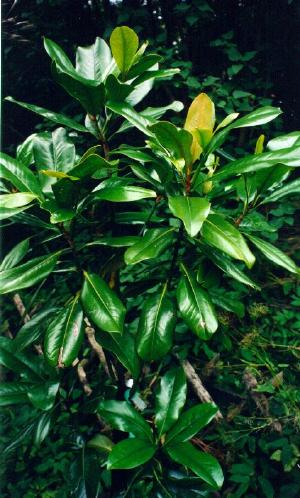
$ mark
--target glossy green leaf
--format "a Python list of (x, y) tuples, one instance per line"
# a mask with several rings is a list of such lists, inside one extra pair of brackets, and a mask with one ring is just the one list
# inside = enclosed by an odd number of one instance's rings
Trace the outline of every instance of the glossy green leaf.
[(95, 274), (84, 272), (84, 276), (85, 278), (82, 290), (81, 297), (83, 307), (90, 320), (98, 327), (106, 332), (122, 334), (126, 309), (118, 297), (110, 288), (106, 282), (102, 278)]
[(103, 82), (110, 73), (115, 67), (115, 63), (112, 57), (110, 49), (106, 42), (101, 37), (97, 37), (93, 45), (82, 47), (78, 47), (76, 53), (76, 72), (84, 78), (95, 81), (99, 83)]
[(88, 441), (87, 446), (89, 448), (95, 449), (94, 450), (98, 453), (103, 456), (109, 454), (112, 449), (114, 445), (112, 441), (106, 436), (101, 434), (98, 434)]
[(13, 341), (13, 346), (15, 351), (21, 351), (28, 346), (33, 343), (38, 341), (42, 335), (44, 330), (48, 324), (50, 319), (52, 320), (53, 316), (58, 310), (58, 308), (50, 307), (45, 308), (47, 309), (43, 309), (32, 316), (30, 320), (28, 321), (21, 327)]
[(217, 489), (222, 486), (224, 479), (223, 473), (220, 465), (216, 459), (211, 455), (197, 450), (189, 441), (184, 443), (179, 443), (175, 445), (167, 447), (166, 450), (169, 456), (176, 462), (187, 467), (208, 484), (214, 488)]
[(32, 193), (26, 192), (17, 192), (19, 193), (7, 194), (2, 194), (0, 197), (0, 208), (13, 209), (25, 206), (32, 202), (32, 201), (37, 199), (37, 195)]
[(109, 456), (107, 463), (107, 468), (111, 470), (116, 469), (131, 469), (139, 466), (145, 463), (151, 459), (154, 455), (157, 449), (154, 445), (145, 440), (141, 439), (130, 438), (122, 441), (115, 445), (112, 450)]
[(87, 156), (85, 154), (81, 159), (69, 172), (69, 174), (79, 178), (83, 178), (91, 176), (105, 168), (111, 170), (115, 168), (116, 164), (115, 162), (110, 162), (104, 159), (104, 158), (97, 154), (93, 153)]
[(120, 81), (112, 74), (110, 74), (107, 78), (105, 83), (106, 95), (107, 100), (110, 100), (116, 102), (123, 102), (134, 89), (134, 87), (130, 84), (118, 82)]
[(4, 294), (29, 287), (36, 284), (47, 277), (53, 270), (61, 253), (61, 251), (47, 255), (35, 258), (26, 263), (10, 269), (5, 270), (0, 273), (0, 294)]
[(28, 403), (28, 399), (27, 392), (31, 389), (32, 385), (30, 384), (26, 384), (18, 382), (2, 382), (0, 385), (0, 406), (7, 406), (15, 404), (21, 404)]
[(99, 114), (103, 107), (105, 98), (105, 90), (103, 82), (96, 86), (91, 84), (90, 80), (86, 80), (73, 75), (58, 70), (54, 64), (52, 67), (52, 72), (55, 80), (74, 98), (79, 101), (88, 114), (95, 115)]
[(141, 239), (137, 236), (126, 236), (114, 237), (106, 236), (85, 244), (85, 248), (87, 246), (94, 246), (101, 245), (113, 247), (127, 247), (133, 245)]
[(244, 261), (249, 268), (251, 268), (255, 262), (255, 258), (239, 230), (220, 215), (216, 214), (210, 214), (203, 224), (202, 231), (203, 240), (209, 244), (216, 247), (232, 257), (236, 259)]
[(29, 352), (23, 353), (18, 353), (14, 351), (14, 347), (13, 340), (9, 339), (5, 337), (1, 336), (0, 339), (0, 364), (11, 370), (15, 373), (20, 375), (24, 379), (35, 383), (40, 382), (43, 377), (43, 372), (41, 369), (41, 359), (34, 355)]
[(201, 249), (210, 260), (218, 267), (222, 270), (228, 275), (238, 281), (255, 289), (260, 290), (259, 286), (253, 281), (241, 270), (226, 256), (220, 252), (220, 253), (210, 248), (206, 249), (202, 247)]
[(276, 186), (285, 180), (289, 176), (291, 169), (290, 167), (281, 164), (277, 164), (272, 167), (265, 170), (259, 171), (254, 175), (256, 185), (259, 193), (261, 196), (261, 193)]
[(277, 189), (265, 198), (263, 200), (260, 204), (265, 204), (271, 202), (275, 202), (280, 199), (286, 196), (291, 195), (298, 193), (300, 193), (300, 178), (298, 178), (293, 181), (285, 185), (278, 189)]
[(143, 304), (138, 326), (137, 339), (137, 350), (140, 357), (146, 361), (156, 361), (165, 356), (172, 346), (174, 329), (176, 322), (176, 310), (173, 301), (166, 296), (167, 288), (165, 284), (161, 292), (147, 298)]
[(105, 187), (100, 190), (97, 190), (93, 197), (96, 200), (104, 200), (112, 202), (131, 202), (139, 200), (146, 198), (151, 198), (156, 197), (156, 192), (145, 188), (131, 185), (124, 186), (120, 185), (121, 186), (109, 187)]
[(17, 152), (16, 159), (22, 164), (27, 167), (29, 167), (34, 162), (33, 153), (33, 142), (36, 135), (36, 133), (33, 134), (28, 136), (17, 148)]
[(204, 403), (194, 406), (181, 414), (179, 419), (176, 423), (167, 434), (165, 442), (165, 445), (172, 445), (176, 443), (188, 441), (204, 427), (210, 423), (210, 422), (215, 416), (218, 410), (216, 406), (211, 403)]
[(220, 132), (215, 134), (208, 147), (207, 153), (213, 152), (214, 150), (222, 145), (228, 134), (232, 129), (246, 127), (257, 126), (268, 123), (280, 115), (282, 112), (280, 108), (269, 106), (259, 108), (245, 116), (244, 116), (230, 124), (225, 128), (223, 128)]
[(295, 145), (295, 146), (277, 151), (266, 152), (256, 155), (249, 155), (244, 158), (233, 161), (222, 167), (219, 172), (213, 175), (212, 179), (220, 181), (237, 174), (260, 171), (271, 167), (279, 163), (283, 164), (290, 167), (300, 167), (300, 145)]
[(168, 431), (174, 424), (178, 420), (180, 412), (184, 405), (186, 400), (187, 385), (185, 375), (182, 367), (169, 370), (164, 376), (162, 376), (159, 389), (156, 395), (155, 423), (160, 437)]
[(73, 119), (66, 116), (62, 114), (51, 111), (36, 105), (30, 104), (25, 103), (17, 100), (11, 97), (6, 97), (5, 100), (14, 103), (43, 117), (48, 120), (67, 127), (80, 132), (88, 133), (88, 129)]
[(130, 28), (126, 26), (121, 26), (114, 29), (110, 37), (110, 44), (111, 50), (118, 67), (123, 75), (127, 73), (133, 63), (136, 53), (138, 49), (139, 41), (137, 34)]
[(140, 373), (141, 362), (136, 350), (135, 339), (133, 335), (126, 330), (124, 330), (123, 334), (108, 334), (97, 329), (96, 338), (103, 348), (108, 350), (114, 354), (120, 362), (132, 376), (135, 379), (137, 379)]
[(7, 208), (0, 208), (0, 220), (4, 220), (10, 218), (17, 215), (30, 208), (31, 208), (31, 205), (27, 205), (20, 208), (15, 208), (11, 209)]
[(148, 136), (152, 136), (152, 134), (147, 127), (153, 123), (151, 119), (144, 117), (141, 113), (137, 113), (131, 104), (124, 102), (106, 101), (106, 107), (111, 110), (115, 113), (124, 117), (130, 123), (137, 128), (143, 133)]
[(77, 212), (73, 209), (65, 208), (60, 207), (54, 199), (47, 199), (46, 201), (41, 204), (41, 208), (47, 211), (51, 214), (50, 219), (51, 224), (62, 223), (68, 221), (74, 218)]
[(31, 239), (27, 238), (22, 241), (13, 247), (6, 255), (3, 259), (1, 264), (0, 267), (0, 271), (7, 270), (14, 267), (24, 258), (27, 253), (29, 249), (29, 242), (30, 240)]
[(23, 192), (30, 192), (41, 198), (42, 192), (38, 180), (30, 169), (20, 164), (17, 160), (2, 152), (0, 155), (0, 177), (8, 181), (14, 185), (17, 189)]
[(60, 312), (53, 322), (50, 323), (45, 335), (44, 346), (44, 354), (46, 359), (51, 366), (66, 367), (71, 366), (74, 360), (76, 359), (83, 340), (84, 334), (83, 312), (79, 303), (79, 295), (72, 302), (72, 303)]
[(178, 196), (174, 197), (169, 197), (169, 207), (172, 213), (177, 217), (183, 221), (185, 227), (188, 234), (192, 237), (196, 236), (199, 232), (205, 219), (206, 219), (210, 211), (210, 202), (205, 198), (192, 197), (182, 196)]
[(35, 446), (39, 446), (45, 439), (48, 435), (51, 427), (51, 413), (52, 412), (48, 413), (47, 412), (42, 414), (34, 425), (34, 429), (33, 442)]
[(98, 409), (99, 415), (115, 429), (125, 432), (131, 433), (145, 440), (152, 441), (153, 439), (153, 435), (150, 426), (138, 412), (134, 408), (132, 405), (125, 401), (105, 400), (99, 403)]
[(34, 406), (40, 410), (47, 411), (53, 407), (58, 390), (59, 386), (59, 382), (54, 382), (50, 381), (33, 387), (28, 391), (28, 397), (30, 401)]
[(184, 160), (185, 165), (188, 166), (191, 164), (192, 159), (191, 152), (191, 148), (193, 137), (191, 133), (186, 130), (177, 128), (175, 125), (166, 121), (162, 121), (149, 127), (151, 131), (155, 136), (160, 144), (168, 151), (172, 158), (176, 161)]
[(182, 272), (182, 276), (177, 287), (177, 302), (183, 319), (190, 329), (201, 338), (206, 340), (217, 330), (218, 324), (214, 308), (207, 292), (202, 288), (200, 286), (192, 275), (185, 266), (181, 265)]
[(298, 274), (300, 273), (300, 268), (296, 265), (292, 259), (278, 248), (274, 246), (268, 242), (250, 234), (246, 234), (250, 241), (261, 251), (263, 255), (273, 263), (284, 268), (290, 272)]
[[(143, 57), (136, 63), (133, 65), (127, 75), (127, 80), (130, 80), (139, 76), (145, 74), (146, 71), (154, 66), (158, 62), (163, 58), (159, 55), (155, 54), (148, 54)], [(142, 81), (138, 81), (138, 85), (140, 82)]]
[(282, 135), (270, 140), (267, 144), (267, 148), (272, 151), (279, 150), (291, 147), (295, 145), (300, 145), (300, 131), (295, 131), (284, 135)]
[(157, 65), (145, 72), (136, 78), (133, 83), (134, 85), (141, 86), (141, 85), (149, 80), (163, 79), (172, 78), (174, 75), (179, 73), (181, 71), (177, 68), (169, 69), (156, 69)]
[(126, 250), (124, 255), (124, 259), (126, 264), (136, 264), (142, 261), (157, 257), (160, 254), (173, 242), (175, 229), (171, 227), (172, 228), (165, 228), (149, 229), (142, 238), (141, 240)]

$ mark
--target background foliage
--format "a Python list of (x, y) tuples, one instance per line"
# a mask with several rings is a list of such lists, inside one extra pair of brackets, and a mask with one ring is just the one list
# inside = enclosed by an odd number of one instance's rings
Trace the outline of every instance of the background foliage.
[[(186, 104), (201, 91), (208, 92), (215, 101), (221, 117), (233, 111), (249, 111), (256, 105), (280, 105), (285, 112), (273, 127), (273, 131), (291, 131), (300, 127), (298, 94), (300, 10), (298, 2), (281, 0), (274, 2), (213, 1), (103, 1), (78, 2), (41, 0), (26, 2), (7, 3), (3, 8), (6, 13), (4, 54), (6, 59), (3, 94), (80, 117), (81, 111), (51, 79), (48, 59), (43, 55), (41, 35), (49, 36), (64, 46), (71, 55), (74, 46), (92, 43), (97, 35), (107, 38), (113, 26), (128, 23), (165, 58), (164, 67), (181, 67), (181, 72), (171, 81), (157, 84), (150, 97), (149, 105), (163, 105), (166, 100), (178, 99)], [(226, 421), (208, 428), (199, 444), (199, 448), (210, 448), (217, 455), (226, 471), (226, 482), (221, 494), (215, 496), (256, 498), (260, 496), (270, 498), (299, 495), (300, 482), (297, 464), (299, 457), (299, 313), (300, 295), (295, 278), (264, 263), (255, 268), (257, 281), (263, 284), (263, 293), (249, 292), (243, 285), (232, 283), (228, 296), (233, 302), (244, 301), (237, 314), (225, 310), (218, 318), (222, 325), (221, 332), (208, 343), (198, 342), (186, 346), (201, 377), (226, 416)], [(30, 427), (33, 418), (32, 407), (20, 410), (4, 409), (1, 414), (2, 444), (7, 451), (4, 455), (3, 495), (28, 498), (39, 496), (44, 498), (70, 496), (78, 476), (84, 441), (93, 435), (94, 416), (77, 414), (83, 401), (81, 386), (75, 386), (72, 392), (72, 401), (67, 400), (56, 421), (54, 432), (36, 448), (17, 440), (25, 427)], [(268, 237), (297, 261), (299, 257), (299, 225), (297, 221), (298, 199), (292, 198), (266, 210)], [(34, 116), (19, 108), (12, 109), (7, 102), (4, 108), (5, 114), (4, 147), (10, 152), (36, 127), (36, 132), (46, 128)], [(5, 301), (2, 334), (15, 333), (22, 325), (12, 302)], [(238, 155), (244, 149), (251, 151), (254, 137), (240, 132), (238, 144), (231, 151)], [(42, 290), (39, 297), (40, 305), (54, 306), (58, 296)], [(4, 240), (5, 252), (17, 242), (12, 230), (10, 240)], [(104, 471), (101, 482), (109, 488), (109, 477)], [(146, 491), (142, 482), (135, 492), (138, 497)], [(86, 468), (87, 481), (92, 482), (92, 475)], [(88, 371), (89, 378), (93, 379), (98, 372)], [(30, 307), (31, 297), (28, 293), (25, 304)], [(190, 402), (197, 402), (189, 391)], [(98, 379), (91, 387), (97, 391)], [(172, 120), (177, 124), (180, 118), (176, 115)], [(60, 291), (62, 300), (65, 291), (62, 287)], [(14, 375), (5, 373), (9, 381)], [(276, 236), (269, 227), (276, 227)]]

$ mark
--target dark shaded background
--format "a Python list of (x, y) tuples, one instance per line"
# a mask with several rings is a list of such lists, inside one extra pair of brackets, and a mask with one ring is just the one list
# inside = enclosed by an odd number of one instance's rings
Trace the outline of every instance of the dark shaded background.
[[(113, 27), (125, 23), (138, 31), (141, 39), (148, 39), (154, 50), (159, 50), (166, 58), (166, 65), (175, 64), (183, 69), (182, 75), (177, 77), (177, 84), (163, 87), (155, 93), (155, 105), (164, 104), (167, 94), (184, 102), (203, 89), (202, 82), (209, 74), (220, 78), (217, 94), (220, 99), (223, 82), (225, 102), (233, 88), (249, 91), (256, 95), (257, 99), (250, 99), (249, 108), (258, 104), (268, 103), (267, 99), (271, 99), (275, 105), (280, 105), (284, 111), (282, 128), (288, 132), (300, 127), (299, 81), (300, 73), (300, 0), (89, 0), (16, 0), (3, 3), (3, 52), (4, 59), (3, 82), (3, 96), (11, 95), (18, 99), (41, 105), (52, 110), (81, 114), (80, 110), (51, 79), (49, 60), (42, 47), (42, 35), (56, 40), (72, 56), (75, 46), (93, 43), (96, 36), (108, 37)], [(29, 134), (34, 131), (34, 126), (40, 122), (39, 118), (6, 102), (4, 108), (3, 147), (10, 152)], [(233, 30), (231, 42), (240, 53), (256, 51), (255, 57), (244, 65), (233, 78), (228, 77), (228, 67), (240, 63), (232, 52), (218, 41), (222, 35)], [(240, 100), (232, 105), (239, 110), (247, 110), (245, 103), (240, 107)], [(207, 92), (215, 91), (212, 87), (205, 86)]]

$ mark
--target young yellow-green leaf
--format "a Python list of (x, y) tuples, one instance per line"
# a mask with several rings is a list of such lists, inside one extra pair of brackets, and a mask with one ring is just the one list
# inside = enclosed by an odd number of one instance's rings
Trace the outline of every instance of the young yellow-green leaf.
[(183, 369), (180, 367), (169, 370), (161, 379), (160, 387), (156, 395), (155, 423), (159, 433), (159, 437), (166, 433), (174, 424), (177, 420), (186, 400), (186, 395), (187, 387), (185, 375)]
[(84, 334), (83, 319), (83, 312), (79, 303), (79, 296), (77, 296), (69, 306), (61, 311), (54, 321), (49, 326), (45, 334), (44, 349), (44, 353), (47, 360), (50, 365), (55, 367), (58, 366), (61, 368), (71, 366), (73, 362), (77, 357), (78, 352), (82, 343)]
[(126, 309), (118, 297), (110, 288), (106, 282), (99, 275), (84, 272), (84, 281), (81, 296), (83, 307), (90, 320), (98, 327), (103, 330), (110, 333), (117, 333), (122, 334)]
[(29, 192), (17, 192), (19, 193), (6, 194), (2, 194), (0, 197), (0, 208), (3, 208), (12, 209), (24, 206), (30, 203), (34, 200), (37, 199), (37, 195)]
[(216, 132), (220, 129), (225, 127), (231, 124), (239, 115), (239, 113), (232, 113), (228, 115), (227, 115), (217, 127), (215, 131)]
[(131, 469), (139, 466), (145, 463), (151, 459), (154, 455), (157, 449), (154, 445), (147, 441), (143, 439), (130, 438), (120, 442), (115, 445), (109, 455), (107, 463), (107, 467), (109, 470), (116, 469)]
[(93, 199), (98, 200), (104, 200), (112, 202), (131, 202), (147, 198), (152, 198), (157, 196), (155, 191), (132, 185), (127, 185), (125, 186), (121, 185), (119, 186), (105, 187), (100, 190), (97, 190), (93, 196)]
[(273, 263), (284, 268), (290, 272), (298, 274), (300, 273), (300, 269), (291, 258), (279, 249), (268, 242), (250, 234), (246, 234), (250, 241), (261, 251), (263, 255)]
[(205, 219), (206, 219), (210, 211), (210, 202), (205, 198), (192, 197), (184, 196), (177, 196), (175, 197), (169, 197), (169, 207), (172, 213), (177, 217), (183, 221), (186, 230), (191, 237), (195, 237), (199, 232)]
[(124, 76), (134, 62), (134, 58), (138, 49), (139, 39), (136, 33), (130, 28), (126, 26), (121, 26), (114, 29), (111, 35), (110, 40), (110, 45), (113, 56), (116, 62), (118, 67)]
[(172, 445), (176, 443), (188, 441), (204, 427), (210, 423), (210, 422), (215, 416), (218, 410), (216, 406), (211, 403), (203, 403), (195, 406), (182, 413), (179, 419), (176, 423), (167, 434), (165, 442), (166, 445)]
[(212, 133), (215, 123), (215, 107), (213, 101), (204, 93), (200, 93), (193, 101), (188, 110), (187, 117), (185, 123), (184, 128), (190, 131), (198, 129), (210, 130)]
[(204, 222), (202, 228), (202, 234), (204, 241), (208, 244), (216, 247), (232, 257), (245, 262), (248, 268), (251, 268), (255, 262), (255, 258), (248, 246), (245, 240), (237, 228), (227, 221), (225, 220), (223, 216), (216, 214), (211, 214)]
[(224, 479), (223, 473), (220, 465), (216, 459), (211, 455), (197, 450), (190, 442), (186, 442), (166, 447), (166, 450), (169, 456), (176, 462), (190, 469), (199, 477), (212, 487), (216, 489), (220, 488), (222, 486)]
[(153, 441), (153, 435), (150, 426), (131, 404), (126, 401), (104, 400), (98, 406), (98, 411), (100, 415), (106, 421), (115, 429), (125, 432), (131, 433), (138, 437), (151, 442)]
[(174, 233), (175, 229), (171, 227), (172, 228), (165, 228), (149, 229), (141, 239), (141, 240), (136, 243), (127, 249), (124, 255), (124, 259), (126, 264), (136, 264), (142, 261), (153, 258), (157, 257), (162, 252), (171, 244), (174, 238)]
[(192, 275), (183, 264), (181, 266), (182, 272), (182, 276), (177, 287), (177, 302), (183, 319), (190, 328), (196, 335), (205, 340), (207, 339), (217, 330), (218, 324), (215, 311), (212, 303), (207, 292), (203, 289), (200, 286)]
[(9, 251), (3, 259), (0, 266), (0, 271), (6, 270), (12, 268), (18, 264), (24, 257), (27, 253), (29, 249), (29, 238), (26, 238), (15, 246)]
[(166, 296), (166, 286), (164, 286), (161, 292), (147, 298), (142, 307), (141, 315), (139, 320), (137, 338), (137, 350), (140, 357), (146, 361), (156, 361), (165, 356), (172, 346), (173, 334), (176, 322), (176, 310), (173, 301)]
[(48, 255), (35, 258), (26, 263), (16, 267), (2, 271), (0, 274), (0, 294), (4, 294), (29, 287), (36, 284), (48, 276), (54, 268), (61, 253), (61, 251)]
[(263, 152), (264, 148), (265, 135), (261, 134), (258, 138), (256, 143), (255, 150), (255, 154), (261, 154)]

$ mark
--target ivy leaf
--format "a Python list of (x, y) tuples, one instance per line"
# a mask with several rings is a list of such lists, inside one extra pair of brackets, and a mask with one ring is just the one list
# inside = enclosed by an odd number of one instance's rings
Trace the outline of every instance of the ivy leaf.
[(137, 350), (140, 357), (146, 361), (156, 361), (165, 356), (172, 346), (173, 334), (176, 322), (176, 315), (174, 303), (166, 296), (167, 286), (165, 285), (161, 292), (149, 297), (144, 303), (142, 308), (141, 315), (139, 320), (137, 338)]
[(206, 219), (210, 211), (210, 202), (205, 198), (192, 197), (182, 196), (177, 196), (175, 197), (169, 197), (169, 207), (172, 213), (177, 217), (183, 221), (186, 230), (191, 237), (195, 237), (199, 232), (205, 219)]
[(122, 334), (123, 330), (125, 314), (126, 310), (122, 303), (116, 294), (114, 293), (103, 279), (97, 275), (84, 272), (84, 276), (85, 278), (82, 290), (81, 297), (83, 307), (90, 320), (98, 327), (103, 330), (112, 334)]
[(205, 340), (207, 339), (217, 330), (218, 324), (215, 311), (212, 303), (206, 291), (202, 289), (191, 274), (184, 265), (181, 265), (182, 275), (177, 288), (177, 298), (179, 309), (185, 322), (196, 335)]
[(180, 368), (171, 369), (161, 378), (160, 387), (156, 395), (156, 408), (155, 423), (160, 437), (168, 431), (174, 424), (178, 420), (181, 410), (185, 404), (187, 388), (185, 375), (183, 370), (180, 366)]

